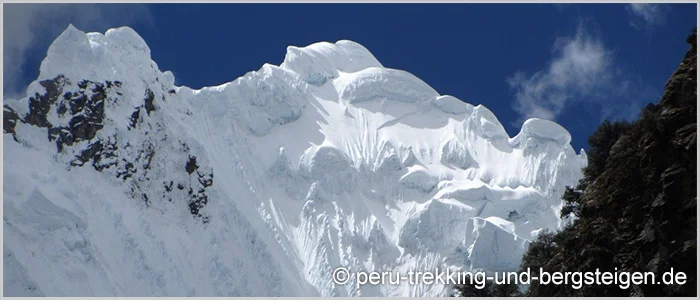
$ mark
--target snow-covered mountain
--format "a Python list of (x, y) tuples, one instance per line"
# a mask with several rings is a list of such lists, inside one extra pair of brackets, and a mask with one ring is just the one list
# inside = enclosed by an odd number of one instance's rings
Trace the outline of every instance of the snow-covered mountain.
[(556, 123), (538, 119), (526, 120), (519, 134), (510, 138), (497, 118), (483, 105), (474, 106), (438, 92), (408, 72), (383, 67), (368, 50), (353, 41), (321, 42), (303, 48), (290, 46), (281, 66), (268, 65), (225, 84), (196, 90), (174, 84), (173, 74), (159, 70), (144, 39), (128, 27), (86, 34), (70, 25), (53, 43), (41, 65), (39, 78), (29, 86), (26, 98), (4, 102), (4, 295), (91, 296), (167, 296), (388, 295), (393, 296), (444, 295), (450, 291), (446, 286), (392, 285), (355, 287), (353, 282), (339, 286), (330, 279), (332, 270), (342, 265), (350, 270), (385, 271), (431, 270), (436, 267), (494, 271), (516, 269), (528, 244), (542, 229), (559, 229), (560, 198), (566, 185), (575, 185), (586, 162), (585, 152), (577, 155), (570, 145), (570, 134)]

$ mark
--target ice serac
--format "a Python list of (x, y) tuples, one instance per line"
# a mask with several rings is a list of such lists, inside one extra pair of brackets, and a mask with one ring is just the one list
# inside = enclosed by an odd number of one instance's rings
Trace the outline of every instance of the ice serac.
[(7, 295), (86, 296), (382, 296), (447, 295), (450, 286), (366, 285), (356, 289), (353, 281), (343, 285), (332, 282), (333, 269), (343, 266), (352, 271), (422, 271), (443, 268), (495, 271), (514, 270), (529, 242), (544, 229), (556, 230), (560, 225), (558, 215), (565, 186), (576, 184), (586, 163), (585, 153), (575, 154), (567, 130), (550, 121), (528, 119), (517, 136), (510, 138), (496, 116), (483, 105), (471, 105), (452, 96), (442, 95), (418, 78), (405, 71), (386, 68), (364, 47), (351, 41), (323, 42), (303, 47), (290, 47), (281, 66), (267, 64), (226, 84), (197, 90), (175, 85), (172, 73), (161, 71), (151, 58), (147, 43), (130, 28), (109, 29), (106, 33), (84, 33), (70, 25), (52, 44), (41, 66), (39, 78), (30, 85), (24, 98), (4, 103), (4, 289)]
[(512, 139), (513, 144), (527, 143), (529, 139), (533, 139), (542, 141), (553, 141), (563, 146), (570, 145), (571, 137), (567, 130), (561, 126), (551, 121), (536, 118), (532, 118), (525, 121), (519, 134)]

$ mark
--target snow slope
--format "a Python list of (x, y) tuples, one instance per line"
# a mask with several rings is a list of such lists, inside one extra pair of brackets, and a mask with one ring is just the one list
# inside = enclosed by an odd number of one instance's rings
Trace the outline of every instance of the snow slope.
[(52, 44), (41, 66), (39, 77), (28, 89), (26, 98), (4, 102), (4, 295), (89, 296), (171, 296), (384, 295), (391, 296), (446, 295), (450, 287), (395, 285), (371, 286), (337, 285), (331, 281), (331, 270), (342, 265), (351, 270), (419, 271), (445, 267), (492, 271), (516, 269), (527, 244), (543, 229), (557, 229), (560, 225), (558, 213), (564, 188), (577, 182), (587, 158), (571, 149), (569, 132), (551, 121), (528, 119), (517, 136), (510, 138), (497, 118), (483, 105), (474, 106), (438, 92), (408, 72), (383, 67), (365, 47), (351, 41), (324, 42), (302, 47), (290, 47), (281, 66), (268, 65), (225, 84), (196, 90), (175, 85), (172, 73), (159, 71), (144, 40), (128, 27), (86, 34), (70, 25)]

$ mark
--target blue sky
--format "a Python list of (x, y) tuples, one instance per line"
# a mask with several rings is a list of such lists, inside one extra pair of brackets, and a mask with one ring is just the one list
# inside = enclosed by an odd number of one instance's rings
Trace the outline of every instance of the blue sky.
[(4, 4), (4, 95), (16, 97), (36, 77), (39, 65), (53, 39), (71, 22), (83, 31), (104, 31), (109, 28), (127, 25), (135, 29), (150, 46), (153, 58), (162, 70), (172, 70), (176, 77), (176, 84), (198, 88), (228, 82), (267, 63), (278, 64), (282, 62), (288, 45), (304, 46), (319, 41), (353, 40), (365, 45), (385, 67), (408, 70), (429, 84), (440, 93), (453, 95), (472, 104), (483, 104), (495, 113), (511, 136), (517, 133), (524, 118), (535, 116), (555, 120), (570, 131), (574, 148), (587, 148), (587, 136), (605, 119), (633, 119), (646, 103), (658, 101), (665, 83), (688, 48), (685, 39), (697, 21), (695, 4), (349, 4), (68, 4), (58, 5), (36, 4)]

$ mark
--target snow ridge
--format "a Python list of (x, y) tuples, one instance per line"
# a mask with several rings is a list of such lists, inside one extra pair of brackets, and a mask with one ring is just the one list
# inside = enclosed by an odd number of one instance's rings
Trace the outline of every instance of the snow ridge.
[(497, 118), (483, 105), (474, 106), (449, 95), (442, 95), (408, 72), (386, 68), (364, 47), (352, 41), (322, 42), (303, 47), (290, 46), (281, 66), (267, 65), (223, 85), (195, 90), (174, 84), (173, 74), (160, 71), (143, 39), (127, 26), (87, 35), (71, 25), (53, 42), (40, 68), (40, 76), (28, 89), (26, 98), (4, 103), (5, 214), (4, 287), (7, 295), (88, 296), (416, 296), (446, 295), (451, 290), (446, 286), (368, 285), (356, 289), (352, 281), (344, 286), (332, 283), (331, 272), (340, 265), (352, 270), (428, 270), (436, 267), (494, 271), (517, 269), (522, 253), (541, 230), (560, 228), (558, 213), (564, 188), (577, 182), (586, 163), (585, 153), (576, 154), (570, 145), (571, 135), (555, 122), (528, 119), (517, 136), (510, 138)]

